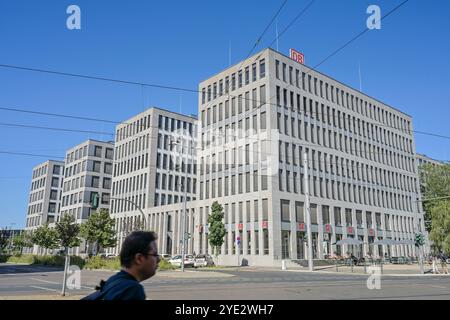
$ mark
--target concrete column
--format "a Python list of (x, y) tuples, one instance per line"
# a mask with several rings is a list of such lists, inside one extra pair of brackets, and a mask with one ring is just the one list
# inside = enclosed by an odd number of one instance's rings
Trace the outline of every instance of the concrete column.
[(291, 259), (298, 259), (297, 254), (297, 224), (295, 210), (295, 201), (290, 201), (290, 207), (289, 205), (290, 215), (290, 222), (291, 220), (290, 227), (290, 255)]
[(318, 231), (318, 235), (317, 242), (318, 240), (317, 247), (317, 255), (319, 259), (324, 259), (323, 244), (323, 235), (324, 229), (322, 211), (322, 206), (318, 204), (317, 207), (317, 213)]

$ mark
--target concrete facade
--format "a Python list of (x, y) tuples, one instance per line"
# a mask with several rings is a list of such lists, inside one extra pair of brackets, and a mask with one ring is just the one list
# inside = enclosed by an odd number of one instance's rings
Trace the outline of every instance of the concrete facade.
[[(26, 231), (31, 231), (36, 229), (46, 223), (52, 224), (57, 218), (61, 204), (62, 189), (64, 176), (64, 162), (51, 160), (45, 162), (40, 164), (33, 168), (32, 178), (29, 196), (29, 201), (26, 222)], [(39, 248), (35, 246), (32, 251), (36, 253), (40, 252)]]
[[(66, 152), (65, 171), (60, 214), (57, 219), (66, 214), (74, 215), (78, 224), (80, 224), (88, 219), (92, 211), (91, 204), (92, 198), (95, 194), (99, 194), (99, 205), (98, 209), (109, 209), (112, 177), (114, 146), (112, 143), (93, 140), (88, 140), (70, 149)], [(75, 250), (76, 253), (86, 253), (86, 248), (84, 244)]]
[[(420, 199), (417, 164), (411, 117), (383, 103), (270, 49), (266, 49), (204, 81), (199, 84), (199, 101), (197, 193), (197, 200), (188, 202), (188, 231), (191, 235), (187, 248), (189, 253), (211, 253), (207, 238), (207, 219), (212, 202), (217, 201), (224, 207), (227, 235), (219, 257), (220, 263), (226, 265), (244, 264), (273, 266), (280, 265), (282, 259), (293, 260), (306, 259), (305, 218), (304, 212), (305, 192), (305, 169), (303, 160), (305, 153), (308, 159), (313, 249), (314, 258), (321, 259), (335, 253), (343, 255), (352, 248), (337, 246), (334, 242), (349, 237), (360, 239), (365, 243), (352, 251), (357, 255), (417, 256), (413, 245), (378, 246), (370, 245), (377, 239), (413, 240), (415, 232), (424, 230), (423, 212), (416, 200)], [(175, 254), (180, 252), (178, 246), (169, 246), (166, 240), (169, 234), (174, 235), (175, 244), (180, 238), (181, 204), (146, 207), (145, 213), (150, 222), (150, 227), (160, 235), (159, 252)], [(236, 240), (239, 235), (241, 244), (237, 247)], [(130, 217), (137, 213), (129, 211)]]
[[(179, 205), (184, 201), (186, 185), (186, 201), (196, 200), (197, 173), (196, 168), (196, 143), (194, 138), (196, 134), (196, 118), (190, 117), (153, 107), (118, 125), (116, 129), (115, 154), (114, 172), (112, 186), (111, 214), (116, 218), (116, 226), (119, 236), (119, 243), (121, 243), (124, 237), (144, 220), (139, 209), (146, 211), (154, 207), (162, 207), (173, 204)], [(160, 236), (160, 240), (169, 252), (174, 245), (174, 235), (169, 231)], [(150, 214), (146, 219), (147, 223), (154, 223)]]

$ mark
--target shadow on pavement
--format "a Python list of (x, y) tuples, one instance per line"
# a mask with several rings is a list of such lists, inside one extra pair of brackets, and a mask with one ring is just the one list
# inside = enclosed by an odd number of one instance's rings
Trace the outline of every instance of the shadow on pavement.
[(25, 265), (13, 264), (1, 263), (0, 266), (0, 275), (7, 274), (16, 274), (29, 273), (50, 272), (58, 272), (63, 271), (63, 267), (57, 267), (41, 265)]

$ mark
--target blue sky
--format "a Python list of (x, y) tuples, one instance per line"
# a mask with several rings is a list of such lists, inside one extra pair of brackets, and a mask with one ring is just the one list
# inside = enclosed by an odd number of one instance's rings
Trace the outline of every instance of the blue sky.
[[(70, 72), (196, 89), (198, 83), (228, 66), (230, 41), (232, 49), (232, 64), (244, 58), (281, 4), (282, 0), (260, 1), (157, 1), (137, 0), (130, 1), (42, 0), (38, 1), (0, 0), (0, 63)], [(415, 129), (449, 136), (450, 102), (450, 41), (450, 2), (443, 0), (425, 1), (411, 0), (382, 23), (382, 30), (371, 30), (317, 69), (355, 88), (359, 88), (358, 63), (362, 64), (362, 91), (412, 116)], [(166, 90), (79, 79), (0, 68), (0, 107), (17, 107), (34, 110), (103, 118), (122, 121), (152, 105), (188, 114), (197, 112), (197, 94)], [(279, 50), (286, 55), (291, 47), (306, 54), (306, 65), (313, 66), (366, 27), (366, 9), (371, 4), (380, 5), (383, 15), (402, 1), (394, 0), (375, 1), (353, 0), (342, 1), (316, 0), (309, 10), (279, 40)], [(47, 158), (0, 155), (0, 226), (24, 227), (32, 168)], [(63, 157), (66, 149), (89, 138), (111, 139), (107, 136), (11, 128), (0, 125), (0, 151), (26, 152)], [(14, 123), (113, 132), (113, 125), (14, 113), (0, 110), (0, 123)], [(438, 159), (450, 160), (450, 140), (416, 134), (417, 151)], [(289, 0), (279, 16), (278, 27), (281, 32), (310, 0)], [(66, 9), (71, 3), (81, 7), (82, 30), (71, 31), (66, 28)], [(266, 48), (275, 38), (275, 28), (273, 24), (256, 50)]]

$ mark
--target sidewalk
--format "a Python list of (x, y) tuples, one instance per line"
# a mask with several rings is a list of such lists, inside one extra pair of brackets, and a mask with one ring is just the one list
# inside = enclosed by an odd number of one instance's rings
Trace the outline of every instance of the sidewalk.
[[(450, 275), (446, 274), (434, 274), (430, 273), (431, 269), (428, 265), (424, 265), (424, 270), (425, 274), (420, 274), (420, 270), (418, 264), (406, 265), (397, 265), (387, 264), (383, 266), (383, 275), (386, 276), (450, 276)], [(354, 266), (352, 271), (352, 268), (348, 266), (338, 266), (337, 272), (334, 264), (329, 266), (322, 266), (314, 268), (314, 272), (321, 273), (349, 275), (355, 275), (370, 274), (369, 269), (371, 267), (375, 267), (372, 265), (366, 265), (366, 273), (364, 273), (364, 266)], [(309, 272), (308, 268), (293, 268), (286, 270), (293, 272)], [(380, 268), (380, 265), (376, 265), (376, 267)]]

